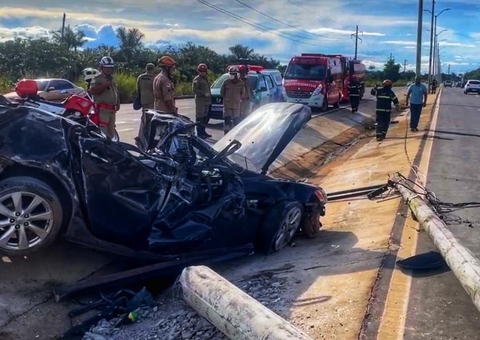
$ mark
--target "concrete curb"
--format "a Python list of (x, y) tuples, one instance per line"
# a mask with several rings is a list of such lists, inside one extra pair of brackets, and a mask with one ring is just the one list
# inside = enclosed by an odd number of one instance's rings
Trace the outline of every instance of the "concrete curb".
[(307, 335), (248, 295), (224, 278), (205, 266), (192, 266), (184, 269), (179, 280), (182, 289), (183, 299), (194, 309), (216, 327), (230, 339), (241, 340), (273, 339), (278, 340), (313, 340)]
[(480, 311), (480, 260), (474, 256), (472, 252), (461, 244), (457, 240), (448, 227), (434, 212), (419, 195), (415, 194), (411, 187), (397, 173), (393, 178), (396, 188), (400, 193), (421, 226), (426, 232), (449, 266), (467, 293), (471, 298), (476, 308)]

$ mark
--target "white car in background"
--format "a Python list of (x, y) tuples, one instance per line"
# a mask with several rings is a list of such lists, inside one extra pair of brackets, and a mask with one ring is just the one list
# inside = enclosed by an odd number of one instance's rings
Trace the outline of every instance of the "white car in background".
[(464, 88), (464, 94), (467, 94), (471, 92), (478, 93), (476, 94), (480, 93), (480, 80), (468, 80)]

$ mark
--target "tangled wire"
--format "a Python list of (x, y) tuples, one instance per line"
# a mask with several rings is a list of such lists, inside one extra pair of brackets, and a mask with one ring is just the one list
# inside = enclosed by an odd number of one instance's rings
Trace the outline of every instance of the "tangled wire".
[[(454, 212), (464, 209), (480, 207), (480, 202), (470, 202), (454, 203), (441, 201), (433, 191), (427, 189), (421, 180), (418, 180), (423, 184), (420, 184), (400, 174), (398, 175), (405, 181), (412, 184), (413, 188), (409, 187), (402, 183), (396, 183), (394, 184), (403, 186), (409, 190), (413, 190), (418, 195), (423, 196), (424, 200), (440, 219), (449, 225), (455, 225), (466, 224), (470, 227), (473, 227), (472, 222), (464, 220), (459, 216), (454, 214)], [(419, 178), (419, 173), (412, 168)], [(418, 187), (418, 191), (414, 189)]]

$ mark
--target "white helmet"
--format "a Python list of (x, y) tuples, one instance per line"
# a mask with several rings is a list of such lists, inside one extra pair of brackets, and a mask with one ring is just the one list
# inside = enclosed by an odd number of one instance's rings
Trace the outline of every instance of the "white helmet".
[(113, 58), (112, 58), (109, 56), (104, 56), (100, 61), (99, 65), (100, 65), (101, 69), (103, 67), (108, 68), (112, 68), (114, 67), (114, 63)]
[(232, 74), (240, 73), (239, 72), (239, 68), (236, 66), (231, 66), (229, 69), (229, 73)]
[(91, 80), (99, 74), (101, 73), (96, 69), (92, 68), (86, 68), (82, 71), (84, 76), (84, 81), (88, 82), (89, 81)]

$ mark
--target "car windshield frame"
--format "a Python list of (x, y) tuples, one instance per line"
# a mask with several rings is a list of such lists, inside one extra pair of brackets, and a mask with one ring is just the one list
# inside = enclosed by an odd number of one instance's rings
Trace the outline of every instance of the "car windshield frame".
[(49, 80), (39, 79), (41, 80), (35, 80), (35, 81), (37, 85), (38, 91), (45, 91), (50, 82)]
[[(299, 62), (294, 63), (290, 63), (287, 68), (285, 72), (284, 79), (307, 80), (322, 81), (326, 79), (327, 73), (327, 69), (326, 65), (322, 64), (305, 63)], [(319, 68), (318, 75), (313, 76), (311, 72), (313, 68)], [(305, 75), (300, 74), (305, 72)]]

